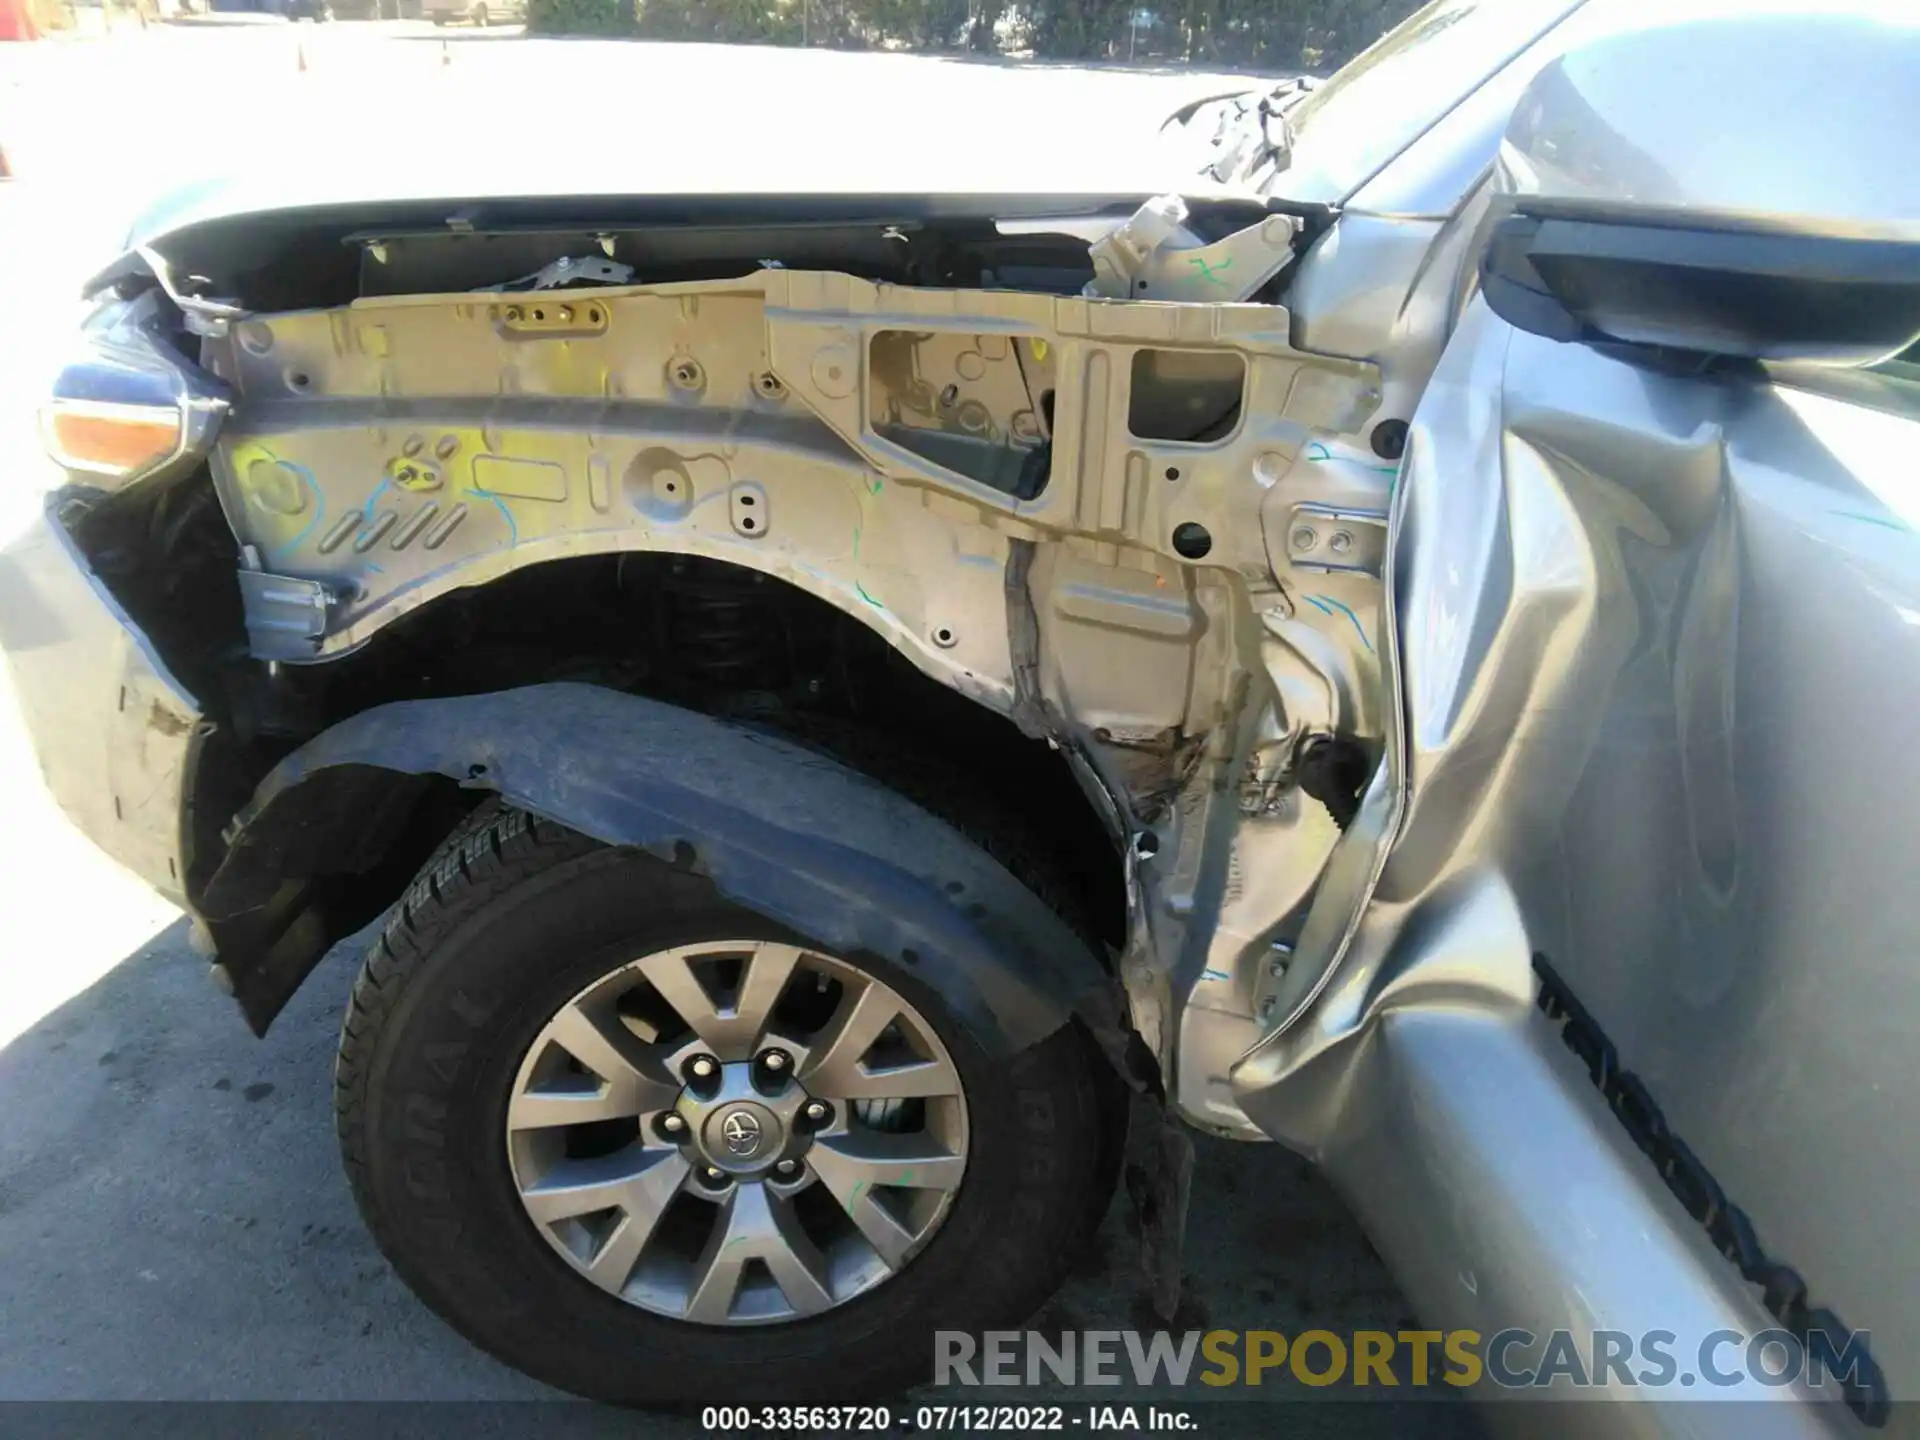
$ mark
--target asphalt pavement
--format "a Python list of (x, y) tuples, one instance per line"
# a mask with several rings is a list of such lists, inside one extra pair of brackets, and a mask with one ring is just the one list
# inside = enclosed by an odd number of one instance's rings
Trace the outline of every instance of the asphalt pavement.
[[(410, 1297), (362, 1230), (337, 1164), (330, 1115), (331, 1056), (358, 949), (350, 942), (327, 960), (262, 1042), (206, 981), (176, 913), (79, 838), (45, 795), (8, 691), (0, 710), (0, 1266), (0, 1400), (550, 1400), (552, 1394), (471, 1348)], [(623, 143), (657, 144), (669, 119), (682, 142), (779, 145), (788, 170), (805, 162), (793, 128), (864, 115), (889, 144), (977, 147), (985, 175), (992, 154), (1149, 143), (1157, 118), (1211, 77), (697, 46), (532, 41), (411, 26), (265, 24), (124, 31), (111, 40), (0, 47), (0, 144), (23, 179), (0, 183), (0, 539), (17, 531), (51, 474), (36, 446), (31, 409), (74, 313), (77, 281), (109, 256), (131, 215), (160, 190), (246, 165), (280, 166), (288, 135), (332, 137), (347, 155), (400, 123), (448, 125), (480, 146), (605, 144), (572, 128), (566, 96), (607, 87), (637, 116)], [(1393, 1330), (1411, 1324), (1403, 1300), (1341, 1203), (1304, 1163), (1278, 1149), (1200, 1138), (1183, 1328)], [(1470, 1432), (1463, 1405), (1430, 1405), (1414, 1418), (1342, 1391), (1293, 1392), (1293, 1403), (1221, 1405), (1205, 1411), (1207, 1433), (1353, 1435)], [(1154, 1328), (1120, 1200), (1081, 1271), (1036, 1323), (1047, 1330)], [(666, 1435), (696, 1421), (623, 1417), (619, 1425)]]

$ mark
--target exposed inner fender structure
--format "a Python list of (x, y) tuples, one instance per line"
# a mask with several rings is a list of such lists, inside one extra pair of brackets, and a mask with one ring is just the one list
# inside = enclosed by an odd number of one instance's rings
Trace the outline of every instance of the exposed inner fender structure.
[(591, 685), (561, 683), (460, 698), (395, 703), (366, 710), (315, 738), (274, 767), (234, 823), (228, 854), (202, 896), (201, 910), (222, 942), (219, 956), (251, 1025), (262, 1031), (339, 933), (321, 925), (276, 939), (274, 953), (229, 938), (246, 933), (245, 917), (268, 908), (289, 878), (313, 872), (317, 809), (339, 803), (327, 782), (368, 771), (447, 777), (611, 844), (636, 846), (708, 876), (728, 896), (842, 954), (877, 953), (924, 976), (988, 1048), (1015, 1052), (1050, 1034), (1084, 1003), (1094, 1014), (1111, 1011), (1110, 978), (1084, 941), (1041, 900), (962, 833), (872, 779), (788, 741), (681, 709)]

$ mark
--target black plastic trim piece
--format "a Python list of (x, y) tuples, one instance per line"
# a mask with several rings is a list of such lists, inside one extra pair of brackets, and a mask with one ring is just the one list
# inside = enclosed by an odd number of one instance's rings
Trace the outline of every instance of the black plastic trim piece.
[(1534, 954), (1532, 966), (1541, 984), (1535, 1002), (1548, 1019), (1560, 1023), (1562, 1041), (1582, 1062), (1617, 1120), (1653, 1165), (1689, 1215), (1705, 1228), (1716, 1249), (1735, 1265), (1744, 1279), (1761, 1287), (1765, 1308), (1819, 1360), (1847, 1357), (1854, 1363), (1846, 1372), (1835, 1374), (1848, 1408), (1867, 1426), (1884, 1427), (1891, 1413), (1891, 1397), (1884, 1374), (1868, 1352), (1865, 1335), (1849, 1329), (1832, 1310), (1809, 1306), (1806, 1283), (1793, 1268), (1769, 1257), (1761, 1247), (1750, 1219), (1724, 1192), (1692, 1150), (1671, 1131), (1657, 1103), (1639, 1077), (1621, 1068), (1616, 1048), (1544, 955)]
[(1752, 359), (1804, 358), (1851, 364), (1875, 363), (1920, 338), (1920, 245), (1886, 240), (1608, 221), (1516, 212), (1497, 223), (1481, 264), (1482, 287), (1491, 309), (1516, 327), (1559, 341), (1614, 342)]
[[(231, 827), (228, 854), (198, 899), (248, 1021), (261, 1032), (347, 922), (321, 910), (298, 923), (274, 912), (323, 861), (333, 871), (365, 871), (382, 845), (354, 858), (329, 855), (339, 836), (404, 824), (400, 805), (380, 806), (382, 795), (437, 774), (610, 844), (637, 847), (705, 874), (723, 894), (839, 954), (873, 953), (912, 969), (937, 989), (987, 1048), (1013, 1054), (1052, 1033), (1083, 1005), (1102, 1005), (1111, 984), (1104, 966), (1068, 924), (974, 841), (886, 786), (789, 741), (668, 705), (588, 684), (547, 684), (475, 696), (380, 705), (338, 724), (281, 761)], [(377, 902), (383, 907), (404, 886), (403, 878)], [(339, 916), (367, 919), (364, 904)]]

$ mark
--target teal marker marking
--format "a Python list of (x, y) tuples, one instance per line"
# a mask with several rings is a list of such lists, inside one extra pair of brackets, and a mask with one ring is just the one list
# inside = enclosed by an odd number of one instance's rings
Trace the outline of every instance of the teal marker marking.
[(1322, 442), (1309, 442), (1306, 451), (1307, 462), (1316, 464), (1337, 462), (1357, 465), (1371, 472), (1398, 476), (1400, 467), (1396, 464), (1375, 464), (1363, 461), (1351, 456), (1333, 454)]
[(1882, 516), (1839, 510), (1828, 510), (1829, 514), (1895, 531), (1901, 533), (1911, 533), (1911, 528), (1903, 522)]
[(310, 470), (303, 466), (284, 460), (262, 445), (262, 453), (275, 463), (291, 471), (298, 477), (303, 488), (310, 493), (314, 501), (314, 515), (290, 540), (268, 548), (267, 553), (273, 556), (282, 556), (294, 551), (323, 520), (326, 512), (325, 497)]

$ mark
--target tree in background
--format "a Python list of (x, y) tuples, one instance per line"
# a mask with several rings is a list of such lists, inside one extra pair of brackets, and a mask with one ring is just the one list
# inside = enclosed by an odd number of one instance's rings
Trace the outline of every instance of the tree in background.
[(1221, 69), (1245, 69), (1275, 73), (1328, 72), (1355, 55), (1414, 8), (1413, 0), (637, 0), (601, 0), (529, 0), (529, 29), (539, 33), (636, 33), (654, 38), (717, 42), (801, 44), (835, 48), (884, 48), (929, 53), (1027, 53), (1038, 59), (1176, 62)]

